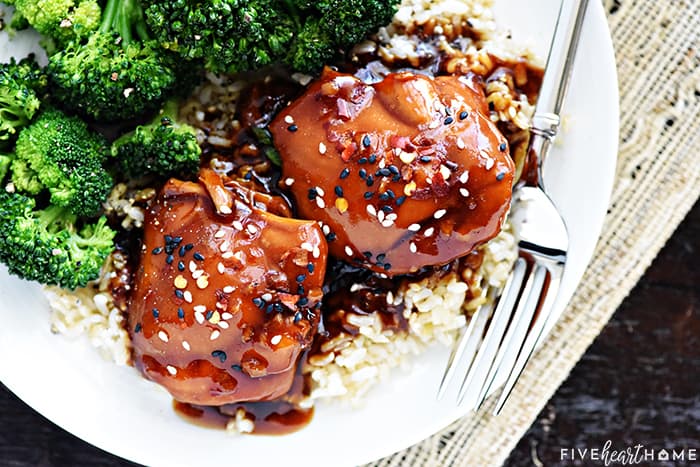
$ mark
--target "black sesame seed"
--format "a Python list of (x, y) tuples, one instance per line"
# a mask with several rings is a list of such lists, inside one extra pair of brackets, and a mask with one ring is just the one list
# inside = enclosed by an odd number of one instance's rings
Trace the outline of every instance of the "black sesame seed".
[(421, 162), (426, 163), (430, 162), (433, 159), (429, 156), (421, 156), (420, 159)]
[(395, 175), (392, 179), (393, 182), (397, 182), (401, 180), (401, 176), (397, 174), (398, 175)]
[(406, 200), (406, 196), (402, 196), (396, 199), (396, 204), (397, 206), (401, 206), (405, 201)]
[(369, 147), (371, 144), (371, 140), (368, 134), (363, 137), (362, 143), (364, 147)]
[(184, 309), (180, 307), (179, 309), (178, 307), (178, 316), (180, 319), (184, 319), (185, 315)]
[(371, 156), (370, 154), (369, 161), (372, 165), (373, 164), (376, 162), (377, 158), (376, 154), (372, 154)]
[(326, 236), (327, 241), (331, 242), (335, 241), (337, 237), (335, 233), (333, 231)]
[(167, 245), (171, 243), (173, 239), (171, 235), (166, 235), (165, 234), (164, 239)]
[(384, 212), (389, 213), (393, 211), (393, 208), (390, 206), (386, 205), (381, 208)]
[(244, 179), (248, 181), (252, 179), (252, 175), (253, 175), (252, 171), (245, 172)]
[(157, 319), (159, 316), (159, 310), (157, 308), (153, 308), (152, 311), (152, 313), (153, 317)]
[(460, 120), (462, 120), (466, 119), (469, 115), (470, 114), (466, 111), (462, 111), (459, 115)]
[(201, 253), (197, 252), (196, 251), (193, 255), (193, 258), (198, 261), (202, 261), (205, 259), (203, 255)]
[(505, 176), (505, 172), (504, 172), (497, 174), (496, 178), (498, 181), (502, 181), (503, 180)]
[(178, 263), (178, 270), (182, 272), (183, 271), (185, 270), (185, 266), (184, 262), (180, 261)]
[(273, 307), (274, 311), (279, 312), (281, 312), (283, 309), (281, 304), (277, 302), (273, 304)]
[(394, 199), (395, 197), (395, 192), (394, 194), (393, 190), (389, 189), (385, 192), (389, 195), (390, 198)]
[(174, 293), (177, 298), (182, 299), (184, 298), (184, 294), (180, 289), (176, 289)]
[(379, 254), (378, 256), (377, 254), (376, 260), (379, 262), (383, 262), (383, 261), (386, 257), (386, 255), (384, 254)]
[(264, 307), (265, 303), (261, 298), (257, 297), (252, 299), (253, 304), (262, 309)]
[(180, 257), (184, 257), (186, 253), (187, 250), (186, 250), (185, 246), (181, 246), (179, 250), (179, 255)]
[(379, 197), (380, 200), (385, 201), (389, 199), (390, 198), (388, 194), (389, 193), (382, 193)]
[(388, 168), (392, 174), (397, 175), (399, 174), (399, 170), (397, 166), (393, 165), (390, 165)]
[(168, 243), (165, 247), (165, 253), (169, 255), (170, 255), (174, 252), (174, 248), (175, 248), (172, 243)]
[(372, 257), (372, 253), (369, 251), (367, 251), (362, 254), (368, 259)]
[(185, 245), (185, 250), (188, 251), (192, 250), (194, 246), (194, 245), (190, 243), (190, 244)]
[(171, 254), (169, 254), (166, 258), (166, 263), (170, 265), (171, 264), (172, 264), (174, 260), (174, 256)]
[(297, 288), (297, 295), (304, 295), (305, 293), (305, 288), (301, 285), (300, 284)]
[(297, 125), (292, 124), (287, 127), (288, 131), (292, 132), (296, 132), (298, 129)]
[(499, 145), (499, 149), (501, 152), (505, 152), (507, 148), (507, 146), (505, 142), (504, 142)]
[(454, 171), (455, 170), (458, 168), (458, 164), (452, 161), (448, 160), (447, 159), (444, 163), (445, 166)]
[(309, 274), (313, 274), (315, 270), (315, 267), (313, 263), (308, 263), (307, 265), (307, 269), (309, 273)]
[(334, 188), (335, 194), (339, 197), (343, 197), (343, 191), (342, 187), (338, 186), (335, 186), (335, 190)]
[(366, 180), (366, 185), (369, 187), (373, 186), (374, 182), (374, 177), (371, 175), (369, 175)]
[(358, 163), (361, 164), (366, 164), (368, 161), (369, 160), (365, 157), (360, 157), (362, 158), (358, 159)]
[(495, 106), (494, 102), (489, 102), (488, 105), (490, 111), (494, 111), (495, 110)]
[(387, 177), (391, 175), (393, 173), (387, 168), (381, 168), (383, 169), (379, 169), (376, 173), (377, 176), (382, 176)]
[(308, 298), (304, 297), (301, 297), (297, 302), (296, 304), (299, 306), (305, 306), (307, 305), (309, 301)]
[(142, 328), (142, 327), (141, 323), (138, 323), (135, 325), (134, 332), (137, 333), (141, 332)]
[(302, 320), (302, 313), (299, 311), (297, 311), (294, 316), (294, 322), (295, 324)]
[(449, 125), (453, 123), (454, 121), (454, 119), (450, 116), (445, 119), (444, 122), (445, 125)]
[(373, 197), (374, 193), (375, 192), (368, 191), (364, 193), (364, 199), (371, 199)]
[(310, 188), (308, 191), (308, 196), (307, 194), (308, 199), (312, 201), (315, 200), (318, 195), (318, 193), (316, 189), (314, 188)]
[(176, 245), (178, 245), (182, 242), (183, 238), (180, 236), (173, 238), (172, 243)]
[(306, 279), (306, 275), (302, 274), (301, 274), (296, 277), (297, 282), (302, 282)]
[(241, 371), (242, 369), (241, 365), (235, 364), (231, 366), (231, 370), (232, 369), (236, 371)]
[(266, 313), (268, 314), (272, 313), (275, 307), (274, 308), (274, 304), (270, 303), (272, 304), (268, 304), (265, 310)]
[(162, 253), (163, 252), (163, 248), (161, 247), (157, 247), (153, 249), (152, 252), (153, 255), (158, 255)]
[(389, 271), (392, 267), (393, 266), (389, 263), (387, 263), (383, 265), (383, 267), (385, 271)]
[(367, 175), (367, 173), (365, 169), (360, 169), (359, 171), (359, 175), (361, 179), (365, 179)]
[(224, 363), (227, 359), (227, 355), (224, 351), (220, 350), (216, 350), (211, 353), (212, 357), (217, 358), (219, 359), (221, 363)]
[(205, 315), (206, 320), (210, 320), (212, 317), (214, 312), (212, 310), (208, 310)]
[(341, 172), (339, 177), (341, 178), (339, 179), (344, 179), (348, 177), (350, 173), (350, 171), (348, 168), (344, 168)]

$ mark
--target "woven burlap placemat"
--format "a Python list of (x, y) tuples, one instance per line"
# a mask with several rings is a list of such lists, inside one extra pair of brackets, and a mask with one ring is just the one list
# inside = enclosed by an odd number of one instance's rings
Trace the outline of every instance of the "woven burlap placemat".
[(700, 4), (696, 1), (658, 0), (605, 0), (605, 5), (617, 58), (621, 99), (621, 121), (620, 148), (615, 186), (609, 211), (598, 247), (579, 288), (553, 332), (523, 374), (502, 416), (492, 417), (493, 397), (478, 414), (459, 421), (443, 431), (422, 442), (373, 464), (378, 467), (399, 466), (486, 466), (501, 465), (550, 398), (629, 292), (700, 195)]

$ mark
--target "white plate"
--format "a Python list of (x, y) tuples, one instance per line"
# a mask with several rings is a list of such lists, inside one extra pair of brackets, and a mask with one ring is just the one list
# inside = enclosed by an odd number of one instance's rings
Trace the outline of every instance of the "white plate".
[[(385, 456), (427, 437), (466, 413), (447, 400), (438, 404), (434, 397), (449, 350), (437, 347), (417, 359), (411, 373), (396, 371), (391, 380), (371, 392), (363, 408), (347, 409), (331, 404), (319, 405), (311, 425), (297, 433), (280, 437), (228, 437), (224, 432), (199, 428), (182, 421), (171, 408), (171, 400), (164, 391), (142, 379), (133, 368), (120, 368), (103, 360), (84, 342), (72, 342), (50, 333), (47, 316), (47, 304), (38, 287), (9, 277), (3, 269), (0, 274), (0, 381), (40, 413), (73, 434), (111, 453), (150, 466), (260, 465), (355, 465)], [(609, 201), (616, 162), (618, 131), (618, 93), (613, 51), (601, 2), (591, 2), (566, 109), (565, 131), (548, 160), (547, 179), (553, 196), (565, 217), (571, 236), (569, 260), (557, 309), (560, 313), (573, 293), (589, 261), (598, 238)], [(542, 57), (546, 55), (559, 4), (556, 0), (517, 1), (497, 0), (496, 11), (499, 22), (513, 29), (514, 37), (529, 40)], [(3, 61), (26, 50), (23, 40), (8, 43), (6, 35), (0, 36), (0, 57)]]

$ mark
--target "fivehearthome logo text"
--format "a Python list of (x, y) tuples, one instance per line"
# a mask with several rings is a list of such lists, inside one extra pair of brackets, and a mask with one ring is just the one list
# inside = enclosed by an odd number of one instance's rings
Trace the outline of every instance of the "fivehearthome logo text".
[(606, 466), (615, 465), (637, 465), (642, 463), (646, 465), (652, 462), (685, 462), (698, 460), (698, 453), (696, 448), (676, 448), (672, 449), (647, 447), (641, 444), (619, 448), (611, 446), (613, 441), (609, 440), (600, 448), (561, 448), (560, 453), (560, 460), (573, 462), (586, 461), (593, 463), (599, 463)]

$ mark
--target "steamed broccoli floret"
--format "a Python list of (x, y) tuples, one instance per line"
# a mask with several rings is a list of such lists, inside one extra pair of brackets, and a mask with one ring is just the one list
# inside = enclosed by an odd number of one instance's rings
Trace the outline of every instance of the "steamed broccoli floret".
[(32, 26), (39, 32), (61, 44), (85, 37), (91, 32), (97, 29), (100, 21), (101, 11), (97, 0), (14, 0), (15, 13), (12, 22), (12, 26), (19, 29), (26, 25)]
[(390, 22), (400, 0), (322, 0), (314, 2), (307, 0), (221, 0), (210, 2), (192, 2), (185, 0), (144, 0), (146, 18), (159, 43), (165, 48), (176, 51), (186, 59), (200, 58), (204, 60), (208, 69), (217, 72), (234, 72), (252, 70), (274, 63), (282, 63), (302, 72), (317, 72), (330, 59), (338, 55), (340, 51), (360, 41), (365, 35)]
[(12, 160), (12, 156), (5, 154), (0, 154), (0, 187), (3, 187), (2, 183), (9, 170)]
[(138, 127), (133, 131), (122, 136), (113, 143), (111, 150), (112, 155), (118, 158), (121, 167), (126, 175), (130, 177), (138, 177), (151, 174), (165, 177), (176, 176), (184, 176), (196, 173), (200, 163), (201, 149), (197, 142), (195, 129), (189, 125), (177, 122), (177, 105), (176, 101), (169, 101), (157, 117), (146, 125)]
[(10, 63), (0, 64), (0, 147), (9, 145), (18, 131), (29, 123), (38, 110), (41, 104), (39, 97), (45, 92), (47, 84), (47, 78), (45, 74), (35, 62), (32, 56), (17, 62), (13, 58)]
[(106, 223), (106, 218), (102, 217), (94, 223), (88, 223), (79, 228), (76, 223), (76, 217), (65, 209), (51, 205), (44, 209), (36, 209), (35, 199), (16, 193), (8, 193), (3, 190), (0, 194), (0, 261), (6, 265), (11, 273), (28, 280), (35, 280), (48, 285), (55, 285), (72, 289), (86, 286), (89, 281), (97, 279), (103, 263), (113, 249), (113, 240), (115, 233)]
[(156, 110), (177, 86), (174, 60), (149, 39), (139, 0), (107, 0), (99, 30), (89, 37), (86, 44), (79, 41), (73, 41), (60, 51), (50, 57), (48, 69), (53, 85), (52, 90), (54, 99), (63, 106), (100, 121), (119, 121)]
[(90, 131), (85, 123), (76, 117), (69, 117), (57, 110), (50, 109), (40, 114), (34, 122), (20, 133), (16, 144), (15, 157), (12, 163), (12, 181), (17, 190), (33, 195), (37, 195), (44, 190), (49, 190), (51, 204), (69, 209), (73, 214), (80, 216), (92, 216), (98, 212), (112, 185), (112, 179), (102, 165), (108, 153), (106, 140), (101, 136)]

